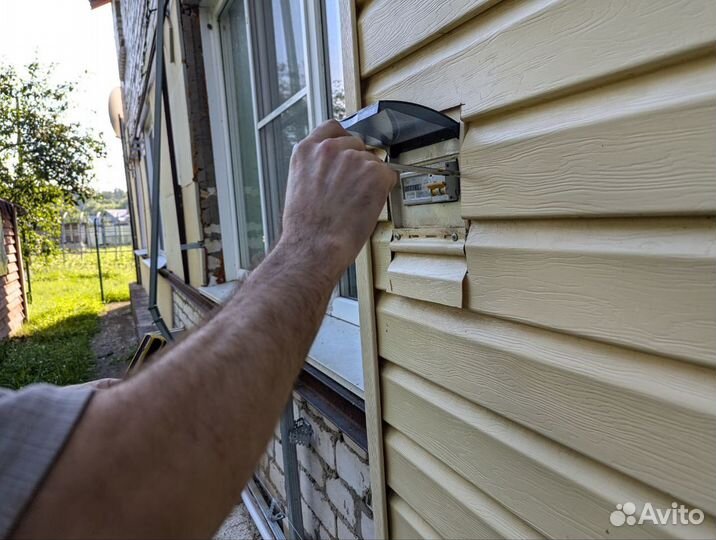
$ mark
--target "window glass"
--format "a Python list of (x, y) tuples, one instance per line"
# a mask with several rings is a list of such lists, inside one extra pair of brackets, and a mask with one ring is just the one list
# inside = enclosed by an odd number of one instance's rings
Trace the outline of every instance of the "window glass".
[(256, 29), (258, 48), (256, 56), (256, 62), (260, 72), (259, 114), (263, 118), (300, 90), (306, 86), (304, 58), (304, 38), (300, 0), (263, 0), (255, 3), (257, 24)]
[(224, 16), (222, 31), (226, 33), (224, 42), (229, 50), (225, 52), (226, 59), (227, 95), (230, 101), (232, 126), (231, 144), (235, 167), (241, 173), (233, 175), (237, 194), (236, 203), (241, 206), (237, 214), (243, 218), (239, 224), (241, 237), (247, 248), (242, 250), (242, 268), (254, 269), (263, 259), (265, 249), (256, 143), (256, 128), (253, 110), (248, 35), (243, 1), (234, 1)]
[(354, 262), (346, 271), (342, 277), (340, 283), (340, 296), (349, 298), (357, 299), (358, 295), (357, 287), (356, 266)]
[[(328, 60), (328, 67), (326, 75), (327, 82), (329, 86), (330, 104), (329, 114), (335, 119), (340, 120), (346, 116), (345, 99), (345, 90), (343, 74), (339, 4), (339, 0), (324, 0), (324, 11), (325, 44)], [(357, 285), (355, 264), (351, 264), (340, 280), (339, 288), (340, 296), (349, 298), (357, 299)]]
[(260, 131), (264, 172), (266, 198), (268, 207), (269, 223), (269, 242), (273, 244), (280, 236), (290, 158), (295, 145), (308, 135), (308, 114), (306, 98), (304, 97), (266, 125)]
[(328, 83), (330, 87), (331, 105), (331, 113), (334, 119), (340, 120), (345, 117), (345, 93), (343, 75), (342, 55), (340, 25), (339, 3), (338, 0), (325, 0), (325, 19), (326, 41), (328, 56)]

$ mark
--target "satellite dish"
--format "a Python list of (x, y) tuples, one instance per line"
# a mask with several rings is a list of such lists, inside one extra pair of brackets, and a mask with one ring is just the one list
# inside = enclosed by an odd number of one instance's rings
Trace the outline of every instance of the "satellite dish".
[(110, 94), (108, 104), (108, 109), (111, 123), (116, 136), (117, 138), (121, 137), (121, 129), (120, 122), (123, 118), (123, 107), (121, 91), (121, 87), (115, 87)]

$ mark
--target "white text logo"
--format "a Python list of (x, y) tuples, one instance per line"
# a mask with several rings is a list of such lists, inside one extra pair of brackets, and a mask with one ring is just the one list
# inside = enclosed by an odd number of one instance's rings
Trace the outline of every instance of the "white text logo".
[(672, 503), (670, 508), (656, 508), (649, 502), (645, 503), (641, 511), (637, 517), (637, 509), (635, 504), (631, 502), (616, 504), (616, 510), (611, 513), (609, 518), (612, 525), (618, 527), (623, 525), (632, 526), (638, 524), (651, 523), (655, 525), (699, 525), (703, 522), (705, 517), (703, 511), (696, 508), (690, 509), (682, 504)]

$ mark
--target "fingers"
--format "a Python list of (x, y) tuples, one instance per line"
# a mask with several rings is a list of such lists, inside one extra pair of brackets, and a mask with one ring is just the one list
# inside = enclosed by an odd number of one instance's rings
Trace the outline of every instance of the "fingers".
[(315, 141), (319, 141), (331, 138), (334, 138), (350, 136), (348, 132), (342, 127), (338, 121), (332, 119), (322, 123), (316, 128), (315, 128), (307, 138)]
[(348, 150), (365, 151), (365, 145), (362, 140), (351, 135), (328, 139), (324, 141), (328, 144), (335, 145), (335, 148), (339, 150)]

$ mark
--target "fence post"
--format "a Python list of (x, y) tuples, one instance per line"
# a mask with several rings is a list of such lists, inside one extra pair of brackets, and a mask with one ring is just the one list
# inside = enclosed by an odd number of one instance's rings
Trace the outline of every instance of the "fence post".
[(97, 262), (99, 278), (100, 285), (101, 299), (102, 303), (106, 302), (105, 301), (103, 282), (100, 251), (97, 224), (97, 222), (100, 218), (102, 212), (98, 212), (93, 221), (94, 227)]

